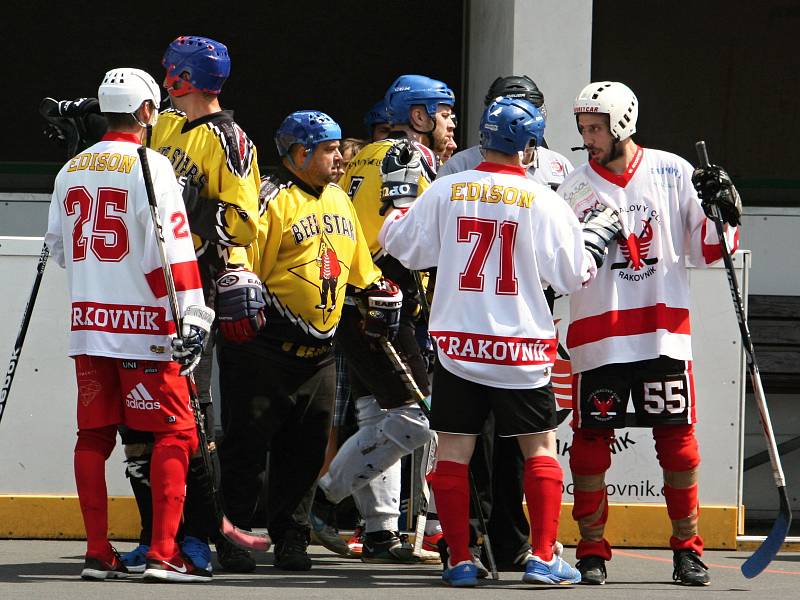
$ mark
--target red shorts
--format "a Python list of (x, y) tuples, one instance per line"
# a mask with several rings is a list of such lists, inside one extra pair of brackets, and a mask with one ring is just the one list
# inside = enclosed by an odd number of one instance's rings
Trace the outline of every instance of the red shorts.
[(155, 432), (190, 429), (196, 426), (191, 408), (186, 378), (179, 375), (180, 366), (176, 362), (130, 360), (84, 355), (74, 356), (78, 388), (77, 419), (79, 429), (92, 429), (111, 425), (124, 424), (136, 430)]

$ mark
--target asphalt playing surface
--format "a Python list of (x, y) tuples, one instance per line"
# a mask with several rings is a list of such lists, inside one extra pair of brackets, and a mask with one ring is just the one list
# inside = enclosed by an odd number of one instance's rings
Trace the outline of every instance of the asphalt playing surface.
[[(117, 600), (142, 600), (150, 598), (190, 599), (209, 598), (228, 600), (239, 598), (271, 598), (308, 600), (313, 598), (391, 600), (451, 598), (455, 595), (473, 598), (507, 600), (517, 593), (560, 593), (562, 599), (616, 598), (679, 599), (700, 595), (704, 598), (752, 598), (789, 600), (800, 597), (800, 552), (783, 553), (757, 578), (749, 580), (742, 577), (739, 567), (750, 552), (708, 551), (703, 558), (710, 568), (712, 585), (704, 588), (688, 588), (671, 583), (672, 565), (671, 552), (664, 550), (616, 550), (613, 561), (608, 564), (609, 582), (604, 586), (531, 586), (520, 582), (521, 573), (501, 573), (501, 581), (488, 581), (474, 589), (455, 590), (441, 585), (438, 566), (369, 565), (356, 560), (341, 558), (316, 545), (309, 548), (315, 565), (311, 571), (302, 573), (280, 572), (272, 566), (272, 552), (257, 554), (258, 569), (252, 574), (232, 574), (216, 571), (212, 582), (192, 584), (144, 584), (136, 578), (104, 582), (86, 582), (79, 579), (85, 545), (77, 541), (0, 540), (0, 598), (56, 598), (70, 600), (112, 599)], [(574, 565), (574, 549), (566, 548), (564, 557)], [(131, 550), (136, 544), (121, 541), (119, 551)]]

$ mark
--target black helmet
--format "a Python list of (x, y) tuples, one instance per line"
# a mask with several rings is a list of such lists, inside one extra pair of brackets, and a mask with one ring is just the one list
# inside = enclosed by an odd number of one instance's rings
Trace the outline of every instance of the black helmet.
[(544, 104), (544, 96), (534, 81), (527, 76), (515, 76), (498, 77), (491, 85), (485, 99), (485, 106), (487, 106), (496, 98), (500, 96), (515, 98), (523, 98), (529, 101), (539, 108)]

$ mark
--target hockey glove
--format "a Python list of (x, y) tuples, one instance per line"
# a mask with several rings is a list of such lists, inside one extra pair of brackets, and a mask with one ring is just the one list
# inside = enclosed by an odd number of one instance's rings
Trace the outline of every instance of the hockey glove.
[(182, 321), (180, 335), (172, 339), (172, 359), (183, 366), (179, 374), (183, 376), (190, 374), (199, 363), (203, 349), (214, 319), (214, 310), (204, 306), (193, 305), (186, 308)]
[(741, 200), (727, 172), (716, 164), (708, 167), (699, 167), (692, 173), (692, 183), (701, 200), (701, 205), (706, 215), (711, 218), (715, 217), (713, 207), (718, 207), (722, 222), (735, 226), (739, 225), (741, 221), (742, 207)]
[(43, 132), (46, 137), (67, 151), (68, 156), (71, 157), (99, 140), (107, 130), (107, 121), (100, 113), (98, 99), (90, 98), (82, 98), (72, 101), (58, 101), (49, 97), (42, 100), (39, 107), (40, 114), (47, 122)]
[(617, 210), (606, 207), (601, 211), (598, 207), (588, 211), (583, 220), (583, 237), (584, 245), (595, 261), (597, 268), (602, 266), (609, 245), (620, 232), (622, 227)]
[(416, 200), (418, 193), (418, 181), (423, 174), (422, 155), (410, 140), (403, 139), (394, 143), (385, 156), (381, 165), (381, 172), (382, 180), (381, 195), (382, 205), (378, 213), (382, 216), (391, 208), (407, 208)]
[(399, 329), (400, 314), (403, 301), (403, 294), (398, 285), (386, 278), (382, 278), (371, 287), (365, 290), (356, 296), (357, 304), (364, 318), (363, 325), (364, 334), (371, 338), (376, 338), (384, 337), (391, 341), (395, 338)]
[(227, 340), (238, 343), (245, 342), (255, 337), (257, 333), (266, 323), (266, 317), (265, 313), (266, 303), (265, 287), (256, 274), (243, 268), (235, 268), (222, 271), (216, 279), (216, 308), (220, 331)]

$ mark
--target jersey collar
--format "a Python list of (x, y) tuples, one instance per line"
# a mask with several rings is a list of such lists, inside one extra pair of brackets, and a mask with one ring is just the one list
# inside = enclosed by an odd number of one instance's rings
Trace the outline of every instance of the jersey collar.
[(221, 111), (215, 112), (199, 117), (191, 122), (187, 120), (182, 127), (181, 133), (185, 133), (201, 125), (217, 121), (234, 121), (234, 114), (232, 110), (223, 110)]
[(318, 198), (322, 195), (326, 186), (319, 190), (316, 190), (309, 185), (281, 164), (278, 168), (276, 174), (281, 181), (290, 182), (298, 187), (303, 191), (309, 195)]
[(137, 145), (141, 145), (140, 137), (136, 134), (127, 132), (109, 131), (102, 136), (101, 141), (118, 141), (129, 142), (133, 143)]
[(635, 153), (631, 161), (628, 165), (623, 173), (619, 174), (612, 172), (592, 159), (589, 163), (590, 167), (599, 175), (611, 183), (623, 188), (626, 187), (627, 183), (630, 181), (640, 165), (643, 155), (643, 148), (637, 145)]
[(525, 168), (520, 166), (504, 165), (497, 163), (484, 161), (475, 167), (475, 170), (493, 173), (498, 173), (525, 176), (526, 174)]

